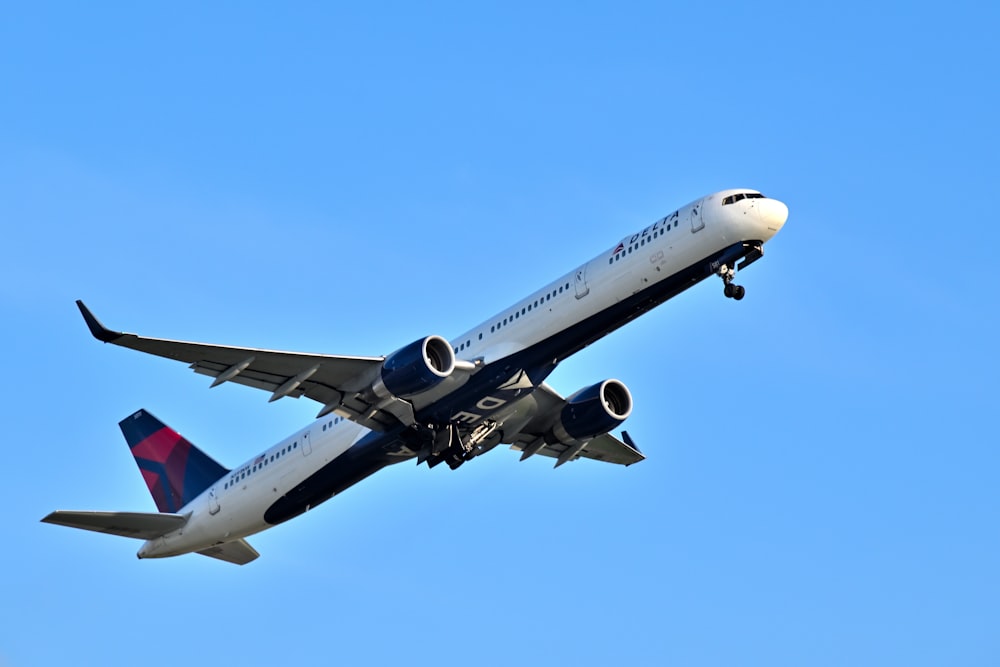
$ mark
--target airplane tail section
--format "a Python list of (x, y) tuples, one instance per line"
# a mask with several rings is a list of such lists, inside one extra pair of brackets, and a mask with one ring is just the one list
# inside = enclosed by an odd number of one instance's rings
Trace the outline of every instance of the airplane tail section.
[(196, 447), (189, 441), (145, 410), (140, 410), (118, 423), (159, 511), (163, 513), (175, 513), (230, 471)]

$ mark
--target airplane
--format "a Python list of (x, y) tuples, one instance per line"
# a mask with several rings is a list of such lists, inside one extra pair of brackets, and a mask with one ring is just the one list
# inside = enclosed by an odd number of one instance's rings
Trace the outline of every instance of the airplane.
[(503, 443), (520, 452), (522, 461), (536, 455), (555, 458), (555, 467), (582, 458), (629, 466), (645, 458), (627, 432), (611, 435), (631, 414), (633, 402), (628, 388), (617, 379), (605, 379), (564, 398), (544, 381), (561, 361), (710, 276), (721, 278), (725, 297), (742, 301), (746, 288), (735, 283), (735, 273), (763, 257), (763, 245), (783, 227), (788, 215), (787, 205), (751, 189), (729, 189), (705, 196), (661, 218), (450, 341), (436, 334), (421, 338), (384, 357), (340, 356), (246, 348), (151, 338), (107, 329), (80, 300), (77, 305), (92, 335), (100, 341), (187, 363), (197, 373), (212, 377), (212, 388), (230, 381), (269, 392), (271, 402), (287, 397), (312, 399), (322, 406), (313, 422), (233, 469), (227, 469), (143, 408), (122, 420), (119, 424), (159, 512), (91, 512), (58, 510), (43, 518), (44, 522), (145, 540), (136, 556), (141, 559), (196, 553), (243, 566), (260, 556), (245, 538), (305, 513), (388, 465), (415, 459), (431, 468), (443, 462), (453, 469)]

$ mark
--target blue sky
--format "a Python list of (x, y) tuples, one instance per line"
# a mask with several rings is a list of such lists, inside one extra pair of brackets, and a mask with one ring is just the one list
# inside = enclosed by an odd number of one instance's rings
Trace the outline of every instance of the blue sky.
[[(996, 9), (980, 3), (718, 3), (696, 9), (654, 3), (261, 5), (248, 3), (24, 4), (6, 7), (0, 22), (0, 297), (6, 433), (0, 498), (8, 521), (0, 562), (0, 666), (162, 664), (237, 659), (253, 665), (306, 661), (364, 664), (995, 665), (1000, 661), (997, 405), (996, 186)], [(263, 557), (243, 569), (196, 556), (139, 562), (134, 541), (39, 524), (51, 509), (154, 510), (116, 421), (146, 407), (225, 464), (234, 465), (306, 423), (317, 407), (229, 385), (217, 389), (182, 366), (91, 340), (72, 300), (82, 297), (109, 326), (154, 336), (340, 354), (383, 354), (428, 333), (454, 336), (684, 203), (721, 188), (746, 186), (786, 201), (791, 218), (760, 261), (740, 276), (748, 298), (727, 301), (715, 281), (704, 283), (566, 361), (549, 381), (564, 394), (611, 376), (628, 383), (636, 405), (627, 427), (649, 458), (628, 470), (583, 461), (559, 468), (500, 449), (457, 470), (396, 465), (303, 517), (250, 540)]]

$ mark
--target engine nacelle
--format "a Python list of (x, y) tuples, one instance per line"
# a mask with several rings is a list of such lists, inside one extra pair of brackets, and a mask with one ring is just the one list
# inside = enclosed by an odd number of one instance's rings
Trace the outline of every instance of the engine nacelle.
[(447, 340), (439, 336), (428, 336), (404, 347), (389, 355), (384, 361), (379, 377), (372, 386), (374, 393), (381, 398), (395, 397), (406, 398), (428, 391), (444, 380), (453, 372), (455, 365), (455, 358), (453, 349)]
[(568, 444), (581, 443), (609, 432), (624, 422), (632, 411), (632, 397), (626, 386), (619, 381), (611, 379), (594, 385), (577, 392), (569, 398), (552, 430), (553, 435), (561, 442)]

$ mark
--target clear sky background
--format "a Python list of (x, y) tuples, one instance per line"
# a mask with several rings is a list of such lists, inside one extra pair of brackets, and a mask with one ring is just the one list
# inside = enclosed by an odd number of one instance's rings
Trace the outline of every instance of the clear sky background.
[[(243, 664), (1000, 665), (1000, 577), (997, 320), (997, 8), (989, 3), (711, 3), (695, 9), (660, 3), (211, 4), (173, 3), (8, 3), (0, 16), (0, 344), (4, 370), (0, 574), (0, 666)], [(582, 461), (561, 468), (499, 448), (455, 471), (404, 464), (385, 470), (303, 517), (249, 540), (263, 556), (244, 568), (197, 556), (138, 562), (136, 541), (39, 524), (51, 509), (155, 510), (116, 424), (137, 408), (146, 407), (226, 465), (235, 465), (311, 420), (318, 406), (229, 385), (214, 389), (183, 365), (98, 343), (90, 337), (72, 301), (82, 297), (110, 327), (154, 336), (337, 354), (383, 354), (426, 334), (454, 336), (687, 202), (727, 187), (753, 187), (788, 203), (791, 217), (762, 260), (740, 275), (747, 299), (724, 300), (718, 281), (705, 282), (563, 363), (549, 381), (564, 394), (611, 376), (626, 382), (636, 401), (627, 427), (649, 459), (628, 469)]]

